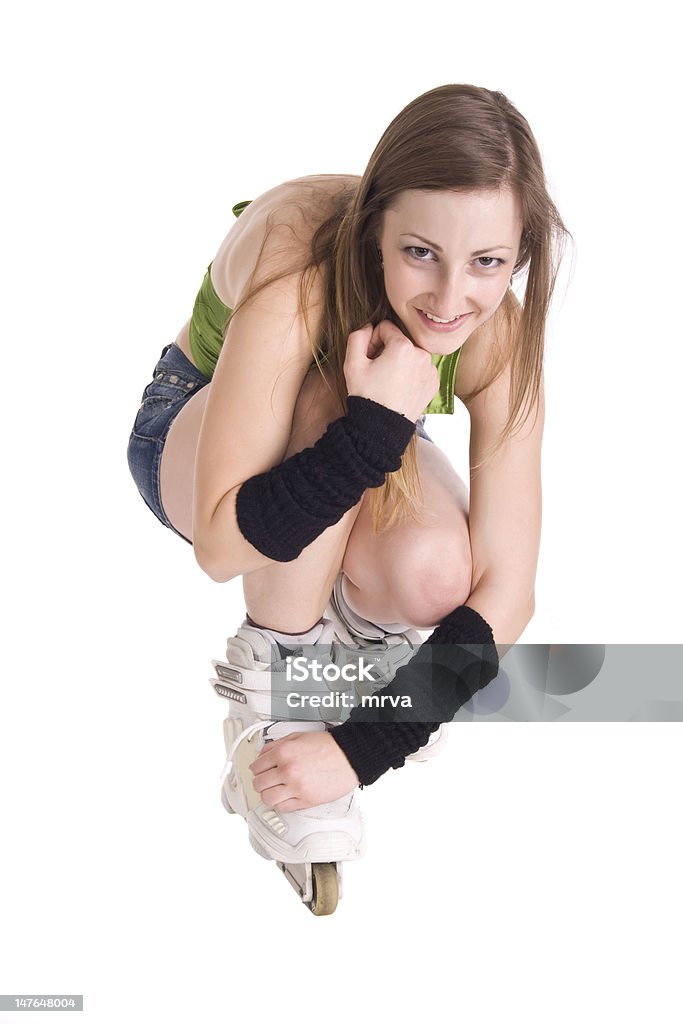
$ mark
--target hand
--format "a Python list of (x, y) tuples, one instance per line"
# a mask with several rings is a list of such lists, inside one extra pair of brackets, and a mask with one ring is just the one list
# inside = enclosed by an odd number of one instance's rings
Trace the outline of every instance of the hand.
[(439, 375), (429, 353), (413, 344), (392, 321), (384, 320), (374, 327), (370, 323), (349, 335), (344, 366), (348, 394), (368, 398), (386, 406), (416, 422), (439, 389)]
[(253, 787), (260, 794), (264, 803), (280, 811), (295, 811), (326, 803), (349, 793), (359, 785), (359, 779), (342, 750), (327, 731), (292, 733), (280, 739), (267, 743), (262, 751), (250, 766), (254, 776)]

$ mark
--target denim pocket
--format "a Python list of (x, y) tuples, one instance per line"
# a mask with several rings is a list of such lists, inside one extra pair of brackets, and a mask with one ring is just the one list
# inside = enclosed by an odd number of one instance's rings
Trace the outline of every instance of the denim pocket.
[(142, 397), (142, 401), (135, 418), (132, 431), (138, 436), (154, 440), (159, 438), (172, 417), (169, 411), (183, 402), (201, 387), (203, 382), (198, 381), (169, 370), (157, 370), (152, 381), (145, 388)]

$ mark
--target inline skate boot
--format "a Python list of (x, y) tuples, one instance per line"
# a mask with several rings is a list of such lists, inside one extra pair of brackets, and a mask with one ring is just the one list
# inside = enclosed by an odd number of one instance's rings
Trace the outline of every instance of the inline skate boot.
[[(315, 916), (332, 914), (342, 893), (342, 863), (362, 856), (364, 849), (362, 819), (356, 790), (326, 804), (290, 812), (278, 811), (264, 803), (253, 787), (250, 766), (268, 742), (296, 732), (325, 730), (343, 719), (335, 700), (328, 699), (328, 707), (287, 708), (287, 696), (298, 687), (287, 678), (288, 665), (295, 656), (330, 664), (333, 656), (334, 625), (323, 617), (315, 643), (285, 646), (275, 642), (268, 632), (245, 622), (228, 641), (225, 661), (211, 661), (217, 676), (209, 681), (218, 695), (229, 701), (229, 713), (223, 724), (226, 758), (222, 779), (221, 800), (227, 812), (240, 814), (247, 822), (251, 846), (263, 857), (274, 861)], [(316, 684), (320, 695), (334, 698), (334, 685), (324, 682)]]

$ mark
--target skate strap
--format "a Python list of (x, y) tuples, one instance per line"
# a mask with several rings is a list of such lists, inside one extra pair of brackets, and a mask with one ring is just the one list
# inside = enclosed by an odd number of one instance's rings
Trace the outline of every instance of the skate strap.
[[(261, 670), (254, 670), (242, 667), (236, 668), (229, 664), (218, 660), (212, 660), (212, 664), (218, 678), (210, 678), (209, 681), (217, 695), (243, 705), (256, 713), (270, 717), (272, 713), (273, 700), (279, 697), (285, 699), (290, 687), (285, 686), (281, 695), (273, 684), (277, 679), (279, 673)], [(284, 671), (282, 674), (284, 683)]]
[(210, 678), (209, 682), (217, 695), (274, 722), (273, 715), (277, 715), (277, 721), (289, 722), (294, 721), (306, 726), (324, 722), (336, 722), (340, 716), (333, 708), (327, 717), (326, 710), (316, 707), (287, 708), (287, 697), (292, 692), (291, 688), (280, 690), (263, 689), (258, 691), (219, 679)]
[(227, 683), (222, 678), (216, 679), (212, 677), (209, 681), (217, 695), (221, 697), (242, 705), (252, 711), (265, 716), (270, 716), (272, 712), (272, 694), (270, 689), (259, 692)]

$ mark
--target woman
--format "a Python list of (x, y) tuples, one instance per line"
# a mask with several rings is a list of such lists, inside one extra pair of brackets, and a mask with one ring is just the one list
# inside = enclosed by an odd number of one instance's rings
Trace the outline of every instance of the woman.
[[(209, 267), (191, 319), (163, 352), (134, 423), (128, 461), (143, 497), (162, 522), (192, 544), (200, 567), (217, 582), (242, 576), (247, 615), (222, 664), (224, 681), (270, 660), (265, 645), (316, 645), (333, 639), (324, 611), (331, 599), (337, 627), (364, 641), (413, 638), (410, 627), (434, 631), (428, 644), (481, 644), (486, 651), (475, 671), (455, 666), (459, 704), (497, 674), (497, 647), (514, 644), (532, 616), (541, 519), (540, 455), (544, 416), (543, 332), (566, 230), (548, 194), (539, 151), (527, 122), (501, 93), (470, 85), (444, 85), (413, 100), (386, 129), (362, 177), (324, 174), (289, 181), (234, 209), (239, 216)], [(451, 684), (445, 705), (430, 707), (432, 724), (363, 722), (360, 715), (333, 729), (290, 730), (252, 750), (240, 769), (249, 794), (237, 809), (246, 814), (257, 800), (291, 823), (293, 813), (347, 799), (349, 794), (421, 748), (453, 712)], [(467, 488), (423, 429), (425, 412), (452, 413), (454, 393), (471, 415), (471, 491), (468, 508)], [(229, 738), (230, 754), (259, 730), (259, 717), (242, 716)], [(512, 276), (525, 269), (529, 274), (521, 307), (511, 291)]]

